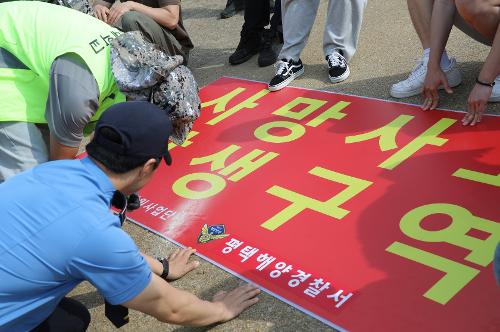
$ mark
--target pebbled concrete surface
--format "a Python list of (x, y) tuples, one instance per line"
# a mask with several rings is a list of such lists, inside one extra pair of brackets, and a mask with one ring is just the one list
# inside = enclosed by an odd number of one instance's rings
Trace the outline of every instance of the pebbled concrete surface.
[[(343, 83), (332, 85), (328, 79), (326, 63), (322, 51), (322, 34), (327, 0), (322, 0), (315, 24), (302, 57), (305, 67), (305, 74), (293, 82), (292, 86), (353, 94), (390, 100), (389, 91), (390, 85), (406, 77), (421, 54), (421, 46), (411, 24), (404, 0), (369, 1), (365, 14), (364, 23), (357, 54), (351, 63), (351, 77)], [(184, 0), (182, 4), (185, 23), (195, 45), (190, 58), (190, 66), (200, 86), (204, 86), (224, 75), (267, 82), (274, 76), (274, 67), (258, 68), (256, 56), (246, 63), (236, 66), (229, 66), (228, 58), (237, 46), (243, 18), (241, 14), (225, 20), (218, 19), (219, 12), (224, 8), (226, 0)], [(187, 328), (161, 323), (139, 312), (130, 312), (131, 322), (120, 330), (126, 331), (174, 331), (181, 332), (204, 331), (333, 331), (329, 327), (282, 302), (266, 294), (261, 294), (261, 301), (233, 321), (207, 328)], [(453, 95), (442, 99), (441, 107), (445, 108), (463, 110), (470, 90), (489, 49), (470, 39), (460, 31), (454, 29), (447, 48), (450, 55), (457, 58), (464, 82), (455, 90)], [(192, 291), (200, 297), (208, 299), (219, 290), (233, 289), (241, 281), (207, 262), (202, 261), (198, 269), (175, 283), (176, 287)], [(90, 284), (84, 283), (69, 294), (86, 304), (93, 316), (89, 331), (111, 331), (116, 329), (104, 316), (103, 300)], [(176, 247), (157, 236), (131, 223), (126, 223), (124, 229), (131, 235), (142, 250), (154, 256), (164, 256)], [(490, 105), (489, 112), (500, 114), (500, 105)], [(402, 100), (411, 103), (420, 103), (419, 96)]]

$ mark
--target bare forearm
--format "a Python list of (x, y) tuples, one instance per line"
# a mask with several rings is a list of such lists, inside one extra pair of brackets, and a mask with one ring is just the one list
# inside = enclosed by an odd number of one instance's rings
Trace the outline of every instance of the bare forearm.
[(500, 73), (500, 25), (499, 23), (492, 46), (480, 73), (479, 76), (479, 80), (486, 82), (493, 82)]
[(162, 321), (187, 326), (204, 326), (223, 321), (223, 309), (220, 303), (201, 300), (197, 296), (185, 291), (176, 289), (179, 293), (175, 298), (175, 302), (177, 302), (176, 308), (163, 319), (159, 319)]
[(436, 0), (434, 3), (431, 21), (431, 37), (430, 47), (431, 49), (429, 59), (429, 68), (439, 68), (440, 59), (446, 45), (453, 24), (456, 8), (453, 0)]
[(163, 273), (163, 265), (156, 259), (155, 259), (148, 255), (142, 252), (141, 253), (141, 254), (147, 262), (151, 269), (153, 273), (159, 276)]
[(173, 29), (176, 28), (179, 20), (179, 9), (177, 5), (172, 5), (161, 8), (154, 8), (141, 4), (142, 3), (133, 2), (132, 6), (132, 10), (140, 12), (152, 18), (156, 22), (161, 25), (169, 29)]
[(153, 274), (151, 282), (145, 290), (135, 298), (130, 301), (123, 304), (127, 307), (150, 315), (163, 322), (183, 325), (198, 326), (204, 326), (227, 319), (224, 315), (224, 308), (220, 302), (211, 302), (202, 300), (190, 293), (173, 287), (158, 276)]

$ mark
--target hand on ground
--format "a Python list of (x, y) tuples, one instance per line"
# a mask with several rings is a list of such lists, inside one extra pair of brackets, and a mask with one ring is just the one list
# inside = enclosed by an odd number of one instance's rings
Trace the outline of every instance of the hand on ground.
[(173, 252), (168, 258), (169, 266), (169, 272), (166, 280), (175, 280), (180, 278), (200, 265), (198, 261), (189, 261), (189, 258), (197, 251), (191, 247), (184, 249), (178, 249)]
[(258, 298), (256, 296), (261, 292), (256, 286), (251, 284), (246, 284), (248, 285), (241, 286), (229, 292), (221, 291), (215, 294), (213, 298), (212, 302), (216, 303), (220, 303), (223, 309), (223, 317), (222, 322), (228, 321), (236, 317), (243, 311), (254, 304), (258, 302)]
[(468, 99), (467, 112), (465, 116), (462, 120), (462, 125), (470, 125), (472, 126), (480, 122), (483, 114), (486, 109), (487, 102), (492, 92), (492, 87), (476, 84), (470, 94)]
[(445, 90), (448, 94), (452, 94), (453, 92), (449, 85), (447, 78), (445, 74), (441, 68), (435, 69), (429, 68), (427, 72), (426, 78), (424, 84), (423, 94), (424, 100), (422, 107), (423, 110), (431, 110), (435, 109), (438, 105), (439, 101), (439, 97), (438, 90), (440, 86), (443, 86)]

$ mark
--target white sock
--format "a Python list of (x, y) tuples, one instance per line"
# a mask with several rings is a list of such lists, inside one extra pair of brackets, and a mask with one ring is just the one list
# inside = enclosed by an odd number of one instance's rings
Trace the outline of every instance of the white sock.
[[(444, 50), (440, 61), (440, 66), (442, 69), (446, 69), (450, 67), (451, 62), (450, 58), (449, 58), (446, 50)], [(424, 63), (427, 63), (429, 59), (430, 53), (430, 48), (426, 48), (428, 49), (424, 49), (423, 56)]]
[(444, 71), (444, 69), (448, 69), (451, 64), (451, 61), (445, 49), (442, 54), (440, 62), (440, 66)]
[(430, 48), (426, 48), (425, 50), (424, 48), (422, 59), (423, 57), (424, 63), (428, 63), (429, 58), (430, 54)]

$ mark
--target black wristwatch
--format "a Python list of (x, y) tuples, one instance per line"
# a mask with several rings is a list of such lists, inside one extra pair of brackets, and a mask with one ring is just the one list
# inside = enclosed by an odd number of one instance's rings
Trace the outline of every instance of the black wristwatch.
[(160, 276), (162, 279), (167, 280), (167, 277), (169, 273), (169, 263), (167, 259), (165, 258), (161, 259), (158, 259), (159, 262), (162, 263), (163, 267), (163, 271), (161, 275)]
[(491, 82), (493, 83), (488, 83), (480, 81), (479, 78), (476, 78), (476, 83), (484, 86), (493, 87), (495, 86), (495, 81)]

